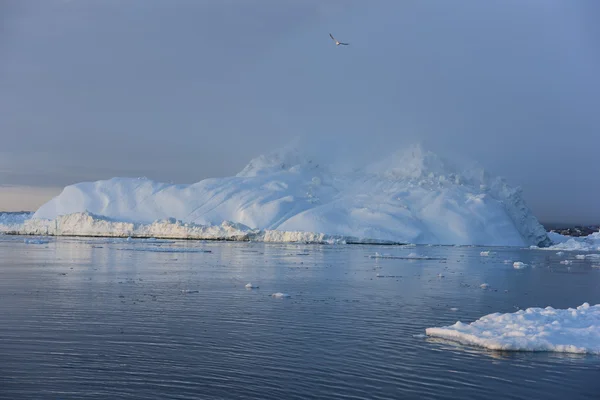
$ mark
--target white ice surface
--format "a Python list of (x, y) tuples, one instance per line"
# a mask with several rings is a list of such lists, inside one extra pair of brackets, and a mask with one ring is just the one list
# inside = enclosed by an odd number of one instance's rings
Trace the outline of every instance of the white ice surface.
[[(34, 220), (54, 220), (64, 215), (90, 213), (112, 221), (103, 228), (103, 232), (122, 232), (143, 226), (156, 237), (181, 237), (182, 228), (156, 222), (172, 218), (199, 229), (219, 229), (226, 220), (245, 226), (245, 230), (265, 231), (264, 240), (293, 241), (310, 231), (334, 237), (353, 237), (363, 241), (384, 241), (425, 244), (492, 245), (522, 246), (527, 245), (546, 245), (550, 243), (545, 231), (526, 205), (519, 189), (510, 188), (502, 179), (492, 177), (480, 169), (459, 169), (418, 146), (414, 146), (357, 171), (341, 173), (305, 158), (296, 150), (281, 151), (254, 159), (235, 177), (209, 179), (190, 185), (176, 185), (156, 182), (146, 179), (118, 178), (102, 181), (81, 183), (66, 187), (61, 194), (41, 207), (34, 215)], [(85, 231), (99, 231), (99, 223), (92, 228), (83, 224), (69, 227), (69, 232), (81, 234)], [(231, 233), (232, 239), (239, 238), (239, 233)]]
[(453, 325), (444, 327), (426, 328), (427, 336), (437, 337), (495, 350), (524, 351), (546, 351), (576, 353), (587, 353), (600, 354), (600, 304), (592, 306), (585, 303), (575, 309), (555, 309), (551, 307), (541, 308), (530, 308), (512, 313), (503, 314), (499, 313), (489, 314), (470, 324), (466, 324), (459, 321)]

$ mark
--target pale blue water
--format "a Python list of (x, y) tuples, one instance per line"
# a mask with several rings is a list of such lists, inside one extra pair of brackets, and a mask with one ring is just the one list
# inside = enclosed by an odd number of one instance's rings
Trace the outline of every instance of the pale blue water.
[[(152, 243), (103, 240), (51, 239), (49, 244), (25, 244), (21, 237), (0, 237), (0, 399), (310, 399), (599, 399), (600, 387), (600, 357), (545, 353), (500, 353), (417, 337), (428, 327), (448, 325), (457, 321), (470, 322), (492, 312), (510, 312), (532, 306), (575, 307), (585, 302), (600, 304), (600, 270), (587, 261), (575, 260), (571, 266), (561, 265), (555, 252), (512, 249), (491, 249), (497, 253), (489, 257), (480, 257), (481, 248), (435, 247), (321, 246), (201, 242)], [(371, 259), (375, 252), (404, 256), (412, 252), (442, 260)], [(534, 268), (515, 270), (505, 259), (533, 264)], [(275, 292), (289, 293), (290, 299), (275, 299), (269, 296)], [(243, 288), (248, 281), (261, 288), (253, 290)], [(481, 290), (480, 283), (488, 283), (491, 289)]]

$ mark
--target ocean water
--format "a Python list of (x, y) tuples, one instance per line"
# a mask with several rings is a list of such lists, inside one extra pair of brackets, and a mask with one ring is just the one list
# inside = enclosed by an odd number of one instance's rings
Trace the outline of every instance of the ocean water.
[[(423, 337), (425, 328), (472, 321), (492, 312), (510, 312), (533, 306), (565, 308), (600, 303), (600, 271), (588, 260), (577, 260), (574, 253), (559, 257), (555, 252), (512, 248), (444, 247), (327, 246), (205, 242), (54, 238), (39, 240), (0, 236), (0, 399), (486, 399), (597, 399), (600, 392), (600, 356), (548, 353), (496, 352)], [(519, 271), (503, 260), (523, 261), (531, 266)], [(289, 293), (290, 298), (272, 298), (275, 292)], [(404, 259), (413, 253), (430, 259)], [(484, 249), (493, 251), (487, 258), (479, 255)], [(249, 282), (259, 288), (250, 290), (243, 287)], [(388, 258), (372, 258), (376, 253), (387, 254)], [(559, 264), (566, 258), (574, 260), (570, 265)]]

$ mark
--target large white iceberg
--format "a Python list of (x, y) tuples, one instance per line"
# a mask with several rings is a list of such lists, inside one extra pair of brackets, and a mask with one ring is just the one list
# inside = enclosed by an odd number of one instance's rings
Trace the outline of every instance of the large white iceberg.
[(555, 309), (551, 307), (541, 308), (530, 308), (513, 313), (496, 313), (487, 315), (472, 323), (466, 324), (459, 321), (453, 325), (444, 327), (427, 328), (425, 333), (429, 336), (447, 339), (464, 344), (482, 347), (494, 350), (515, 351), (541, 351), (600, 354), (600, 304), (592, 306), (585, 303), (575, 309)]
[(151, 225), (170, 218), (197, 226), (219, 226), (225, 221), (232, 221), (255, 230), (274, 232), (313, 232), (340, 237), (349, 237), (365, 240), (424, 244), (546, 246), (550, 243), (545, 231), (523, 201), (520, 190), (509, 187), (502, 179), (491, 177), (480, 169), (465, 171), (454, 167), (436, 155), (416, 145), (379, 162), (349, 173), (333, 173), (332, 169), (303, 157), (298, 150), (288, 149), (254, 159), (235, 177), (208, 179), (189, 185), (165, 184), (146, 179), (123, 178), (81, 183), (66, 187), (61, 194), (42, 206), (33, 216), (33, 220), (54, 220), (62, 216), (77, 213), (87, 213), (111, 220), (129, 223)]

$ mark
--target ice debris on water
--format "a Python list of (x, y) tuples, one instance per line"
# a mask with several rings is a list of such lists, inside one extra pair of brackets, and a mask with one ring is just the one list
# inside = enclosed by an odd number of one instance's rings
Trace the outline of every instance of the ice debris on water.
[(576, 308), (556, 309), (551, 307), (541, 308), (529, 308), (512, 313), (495, 313), (486, 315), (468, 325), (459, 321), (453, 325), (442, 327), (426, 328), (426, 335), (451, 340), (464, 344), (477, 346), (493, 350), (516, 351), (546, 351), (572, 353), (588, 353), (600, 355), (600, 304), (591, 306), (587, 302)]
[(482, 251), (481, 253), (480, 251), (480, 256), (488, 256), (490, 255), (490, 251)]
[(292, 297), (289, 294), (285, 293), (277, 292), (272, 294), (271, 297), (276, 298), (287, 298)]
[(518, 262), (514, 262), (513, 265), (514, 269), (523, 269), (527, 267), (527, 264), (523, 263), (524, 262), (516, 261)]
[(251, 283), (247, 283), (245, 286), (246, 289), (256, 289), (260, 287), (256, 286), (255, 286)]
[(481, 289), (485, 289), (489, 288), (489, 284), (486, 283), (482, 283), (480, 286)]

